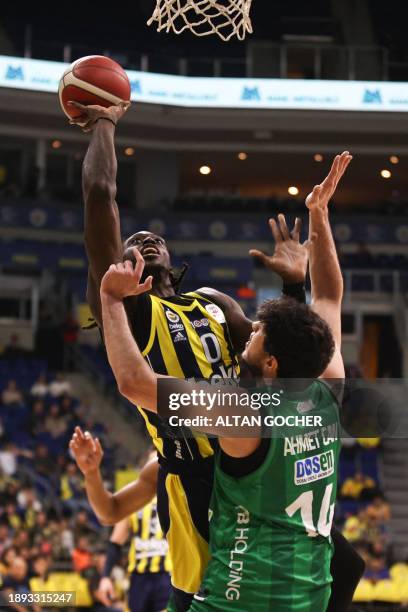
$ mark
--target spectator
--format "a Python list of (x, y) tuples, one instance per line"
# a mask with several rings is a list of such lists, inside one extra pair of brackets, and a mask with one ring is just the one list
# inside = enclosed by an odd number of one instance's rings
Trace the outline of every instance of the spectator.
[(46, 584), (48, 579), (51, 560), (49, 556), (39, 554), (32, 559), (32, 572), (35, 578), (40, 579), (41, 583), (38, 581), (36, 582), (37, 588), (36, 590), (39, 590), (38, 587), (42, 582), (43, 588), (40, 590), (46, 590)]
[(66, 432), (67, 428), (67, 424), (65, 419), (60, 416), (60, 409), (58, 404), (55, 403), (50, 406), (49, 412), (49, 416), (45, 419), (45, 429), (54, 439), (58, 438)]
[[(11, 594), (30, 594), (30, 589), (28, 577), (28, 569), (27, 562), (21, 557), (15, 557), (11, 562), (9, 571), (3, 582), (3, 589), (6, 597)], [(13, 609), (25, 612), (27, 609), (33, 612), (41, 612), (41, 608), (37, 605), (33, 604), (27, 608), (26, 606), (21, 606), (17, 604), (8, 604)]]
[(341, 488), (340, 494), (343, 499), (352, 499), (357, 500), (361, 498), (363, 493), (367, 489), (374, 489), (376, 485), (375, 481), (371, 478), (365, 475), (361, 472), (356, 472), (354, 476), (349, 478), (345, 480)]
[(2, 403), (5, 405), (23, 405), (23, 396), (21, 392), (18, 388), (15, 380), (9, 380), (6, 389), (3, 390), (2, 395)]
[(55, 398), (60, 397), (64, 395), (71, 395), (71, 385), (69, 381), (65, 380), (63, 375), (60, 371), (56, 375), (54, 380), (50, 383), (49, 388), (50, 395)]
[(72, 552), (74, 548), (74, 537), (73, 533), (68, 524), (68, 520), (63, 519), (60, 524), (61, 542), (62, 549), (63, 547), (64, 557), (71, 557)]
[(72, 350), (76, 343), (78, 339), (79, 327), (78, 323), (74, 317), (72, 313), (69, 313), (65, 319), (62, 325), (62, 334), (64, 346), (64, 369), (71, 371), (75, 366), (75, 357)]
[(7, 476), (12, 476), (16, 473), (17, 469), (17, 464), (18, 448), (12, 442), (7, 442), (4, 446), (2, 450), (0, 450), (0, 471)]
[(17, 500), (18, 506), (23, 513), (24, 517), (25, 526), (30, 529), (34, 528), (35, 523), (36, 515), (40, 512), (42, 508), (41, 504), (37, 498), (34, 491), (31, 487), (26, 487), (19, 492), (17, 496)]
[(27, 423), (27, 429), (30, 434), (35, 437), (39, 434), (43, 432), (45, 427), (44, 423), (45, 421), (45, 404), (41, 399), (37, 399), (33, 404), (31, 410)]
[(60, 483), (61, 499), (65, 501), (69, 501), (73, 499), (80, 499), (85, 497), (84, 494), (83, 482), (79, 472), (76, 467), (76, 463), (71, 462), (66, 466), (66, 471), (61, 477)]
[(81, 572), (86, 569), (91, 565), (92, 559), (88, 538), (82, 535), (78, 540), (78, 542), (72, 553), (72, 559), (74, 570), (78, 572)]
[[(4, 549), (1, 559), (0, 563), (0, 567), (2, 567), (1, 571), (2, 575), (7, 575), (10, 569), (13, 560), (18, 556), (17, 549), (14, 545), (10, 545), (10, 546)], [(11, 529), (7, 526), (9, 530)]]
[(375, 520), (380, 524), (383, 524), (389, 522), (391, 517), (391, 513), (389, 504), (386, 501), (383, 496), (377, 495), (373, 500), (371, 504), (367, 508), (367, 515)]
[(15, 502), (8, 502), (5, 507), (2, 517), (3, 520), (7, 521), (10, 528), (17, 530), (21, 528), (22, 524), (21, 517), (17, 509), (17, 506)]
[(34, 457), (33, 466), (36, 473), (45, 478), (50, 478), (55, 472), (55, 464), (50, 456), (48, 448), (43, 444), (41, 444), (36, 447)]
[(32, 397), (40, 398), (44, 398), (49, 392), (49, 387), (45, 375), (40, 375), (31, 388), (30, 393)]
[(364, 578), (365, 578), (374, 584), (381, 580), (390, 578), (389, 570), (387, 569), (385, 559), (383, 556), (379, 557), (368, 556), (366, 563), (366, 569), (364, 574)]
[[(1, 557), (5, 551), (11, 546), (12, 542), (12, 538), (11, 531), (6, 521), (0, 523), (0, 556)], [(4, 566), (2, 570), (2, 562), (1, 558), (0, 559), (0, 574), (4, 573)]]
[(81, 510), (76, 513), (74, 522), (73, 527), (74, 539), (77, 540), (83, 536), (90, 537), (95, 534), (95, 530), (91, 528), (88, 514), (85, 510)]

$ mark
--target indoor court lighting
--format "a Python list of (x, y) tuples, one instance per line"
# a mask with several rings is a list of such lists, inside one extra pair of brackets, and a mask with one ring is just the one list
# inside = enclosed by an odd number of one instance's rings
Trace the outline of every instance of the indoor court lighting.
[(247, 155), (245, 152), (242, 152), (238, 153), (238, 159), (242, 161), (246, 160), (248, 156)]
[(299, 194), (299, 189), (295, 186), (290, 186), (288, 189), (288, 193), (293, 196), (295, 196)]
[(52, 141), (51, 145), (53, 149), (57, 149), (61, 148), (62, 144), (63, 143), (59, 140), (55, 140), (53, 141)]
[(398, 164), (399, 162), (399, 157), (395, 155), (392, 155), (390, 158), (390, 162), (393, 164)]
[(204, 165), (200, 167), (199, 172), (203, 175), (209, 175), (211, 172), (211, 167), (207, 166), (208, 165)]
[(126, 147), (124, 150), (125, 155), (128, 156), (133, 156), (135, 152), (135, 149), (132, 147)]
[(381, 174), (380, 172), (382, 178), (387, 179), (391, 178), (391, 172), (389, 170), (385, 169), (381, 170)]
[(314, 160), (317, 162), (322, 162), (323, 160), (323, 155), (319, 154), (315, 154), (314, 156)]

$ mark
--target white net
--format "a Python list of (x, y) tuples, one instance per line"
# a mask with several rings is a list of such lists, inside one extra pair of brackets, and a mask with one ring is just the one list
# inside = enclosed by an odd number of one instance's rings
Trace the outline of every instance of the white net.
[(222, 40), (227, 41), (236, 36), (239, 40), (243, 40), (247, 33), (252, 33), (252, 26), (250, 16), (250, 12), (252, 0), (156, 0), (157, 4), (152, 16), (146, 24), (150, 25), (156, 21), (158, 33), (164, 29), (167, 33), (171, 31), (178, 34), (188, 29), (198, 36), (204, 36), (214, 34), (219, 36)]

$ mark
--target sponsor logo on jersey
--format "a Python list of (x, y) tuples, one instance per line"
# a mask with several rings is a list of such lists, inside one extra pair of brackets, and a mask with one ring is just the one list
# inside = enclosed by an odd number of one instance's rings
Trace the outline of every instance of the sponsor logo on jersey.
[(315, 406), (312, 400), (308, 400), (303, 402), (299, 402), (297, 405), (297, 412), (301, 414), (304, 414), (308, 412), (313, 409), (314, 409)]
[(165, 313), (168, 320), (173, 323), (177, 323), (180, 319), (179, 315), (170, 310), (166, 310)]
[(170, 332), (173, 333), (180, 331), (184, 329), (184, 325), (181, 323), (169, 323), (168, 327), (169, 327)]
[(180, 332), (178, 332), (175, 336), (173, 341), (175, 342), (186, 341), (187, 339), (185, 335)]
[(205, 327), (209, 326), (209, 322), (207, 318), (203, 318), (199, 320), (195, 320), (191, 322), (192, 326), (195, 328)]
[(331, 476), (334, 472), (334, 466), (335, 466), (333, 449), (329, 451), (300, 460), (296, 461), (294, 465), (294, 481), (296, 485), (302, 485), (317, 481)]
[(166, 539), (158, 539), (154, 536), (157, 531), (153, 531), (153, 534), (151, 531), (151, 539), (145, 540), (138, 536), (134, 537), (136, 555), (136, 559), (139, 560), (156, 556), (165, 556), (168, 551), (168, 545)]
[(225, 323), (225, 317), (223, 311), (215, 304), (207, 304), (205, 307), (206, 311), (219, 323)]

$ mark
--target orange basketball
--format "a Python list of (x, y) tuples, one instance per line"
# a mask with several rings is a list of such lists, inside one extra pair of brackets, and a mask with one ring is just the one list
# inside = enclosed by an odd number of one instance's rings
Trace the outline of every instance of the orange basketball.
[(59, 85), (59, 97), (61, 106), (65, 114), (69, 117), (75, 117), (81, 114), (79, 110), (67, 105), (67, 101), (74, 101), (86, 105), (96, 104), (106, 107), (118, 104), (122, 101), (129, 102), (131, 89), (128, 77), (124, 69), (116, 62), (108, 57), (95, 55), (81, 58), (75, 61), (62, 75)]

